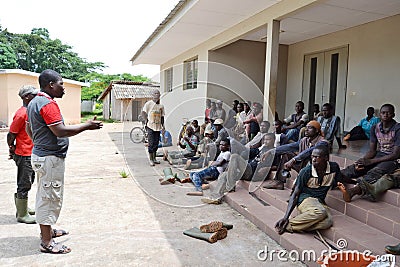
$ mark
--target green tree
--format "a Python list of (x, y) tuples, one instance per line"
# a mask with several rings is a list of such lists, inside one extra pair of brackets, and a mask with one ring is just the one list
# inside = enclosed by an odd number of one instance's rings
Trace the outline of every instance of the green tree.
[(77, 53), (73, 52), (72, 47), (66, 44), (63, 44), (60, 39), (51, 40), (48, 30), (44, 28), (33, 28), (30, 34), (17, 34), (9, 33), (7, 29), (3, 30), (0, 25), (0, 41), (9, 48), (12, 48), (7, 50), (13, 52), (17, 62), (17, 66), (12, 64), (12, 59), (8, 56), (1, 60), (0, 61), (0, 68), (9, 68), (9, 67), (22, 69), (38, 73), (46, 69), (52, 69), (62, 74), (63, 77), (80, 81), (85, 81), (85, 76), (92, 72), (103, 69), (106, 67), (104, 63), (100, 62), (88, 62), (86, 59), (79, 57)]
[(12, 69), (17, 68), (18, 64), (17, 63), (17, 58), (13, 49), (0, 41), (0, 64), (1, 68), (10, 69)]

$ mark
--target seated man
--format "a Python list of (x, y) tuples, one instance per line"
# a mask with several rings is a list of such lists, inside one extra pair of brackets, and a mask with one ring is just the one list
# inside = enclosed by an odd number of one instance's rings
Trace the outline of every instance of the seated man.
[(298, 101), (295, 106), (295, 111), (297, 112), (284, 119), (284, 121), (285, 125), (283, 129), (289, 141), (294, 141), (294, 142), (298, 141), (299, 137), (300, 129), (309, 121), (309, 117), (308, 116), (304, 111), (304, 104), (302, 101)]
[[(316, 121), (311, 121), (307, 123), (305, 134), (305, 137), (295, 143), (291, 143), (278, 147), (274, 149), (275, 157), (278, 157), (278, 161), (277, 172), (275, 178), (271, 182), (264, 186), (264, 188), (271, 189), (275, 189), (284, 190), (284, 184), (286, 181), (286, 177), (282, 174), (283, 170), (290, 171), (292, 168), (298, 172), (301, 169), (309, 162), (310, 156), (315, 146), (320, 145), (324, 145), (329, 147), (329, 143), (325, 140), (321, 134), (321, 128), (320, 124)], [(294, 154), (298, 152), (298, 155)]]
[(394, 106), (390, 104), (384, 104), (380, 109), (380, 116), (381, 122), (375, 125), (371, 128), (370, 143), (369, 151), (365, 154), (363, 158), (358, 159), (355, 163), (342, 170), (342, 175), (345, 180), (361, 177), (357, 180), (358, 186), (348, 189), (343, 197), (345, 201), (349, 202), (353, 196), (358, 195), (369, 197), (365, 187), (365, 183), (374, 184), (381, 177), (385, 174), (390, 174), (400, 167), (398, 160), (400, 156), (400, 123), (398, 123), (394, 120), (395, 112)]
[[(291, 232), (312, 231), (322, 229), (327, 229), (332, 226), (332, 217), (325, 202), (325, 198), (329, 189), (335, 186), (341, 179), (340, 169), (337, 163), (329, 161), (329, 148), (326, 146), (316, 146), (312, 152), (311, 157), (311, 163), (301, 170), (297, 178), (294, 191), (289, 200), (289, 203), (284, 217), (276, 223), (275, 228), (280, 235), (286, 231)], [(288, 219), (296, 205), (299, 213), (295, 218)]]
[(374, 116), (375, 111), (374, 107), (368, 107), (367, 110), (367, 117), (363, 118), (359, 123), (359, 124), (352, 129), (351, 130), (344, 138), (343, 140), (345, 141), (364, 140), (369, 140), (370, 138), (370, 131), (372, 127), (373, 126), (377, 124), (380, 120), (378, 117)]
[(327, 140), (330, 144), (332, 149), (332, 146), (335, 138), (337, 142), (338, 143), (339, 149), (345, 149), (348, 147), (344, 145), (342, 145), (341, 138), (341, 126), (340, 117), (336, 116), (333, 115), (333, 106), (329, 103), (325, 103), (322, 107), (322, 116), (319, 116), (317, 120), (321, 125), (321, 130), (326, 141)]
[(216, 138), (214, 144), (217, 149), (216, 155), (219, 155), (220, 151), (219, 149), (221, 140), (223, 140), (229, 138), (229, 134), (225, 127), (223, 126), (224, 122), (222, 119), (216, 119), (213, 124), (215, 130), (214, 132), (214, 136), (216, 136)]
[(212, 161), (216, 156), (216, 152), (217, 150), (214, 143), (215, 140), (214, 135), (214, 131), (210, 128), (209, 128), (205, 130), (204, 134), (204, 138), (200, 141), (198, 146), (196, 156), (195, 156), (190, 159), (188, 159), (184, 168), (184, 169), (188, 170), (193, 169), (202, 168), (208, 165), (208, 162)]
[(159, 142), (158, 147), (168, 147), (173, 145), (172, 142), (172, 137), (169, 131), (165, 130), (165, 128), (162, 128), (160, 132), (160, 138)]
[[(249, 163), (247, 163), (247, 158), (242, 156), (248, 153), (238, 153), (232, 154), (227, 171), (221, 174), (218, 178), (217, 185), (213, 189), (209, 198), (203, 198), (202, 202), (210, 204), (220, 204), (223, 197), (225, 193), (230, 192), (235, 186), (237, 181), (241, 179), (250, 180), (252, 179), (254, 173), (258, 170), (264, 168), (270, 168), (272, 162), (268, 160), (262, 161), (260, 159), (263, 154), (269, 150), (274, 148), (274, 144), (275, 136), (273, 133), (267, 133), (263, 139), (263, 144), (260, 148), (260, 152), (258, 156)], [(267, 175), (264, 173), (261, 175), (257, 175), (264, 177)], [(257, 168), (258, 165), (261, 168)]]
[(277, 119), (273, 122), (273, 126), (275, 135), (275, 143), (274, 147), (277, 147), (288, 143), (288, 140), (286, 136), (283, 132), (282, 130), (283, 122)]
[(198, 141), (197, 136), (194, 135), (192, 127), (187, 127), (186, 130), (186, 135), (180, 140), (179, 145), (182, 149), (185, 149), (182, 151), (165, 151), (164, 154), (164, 160), (168, 160), (170, 164), (173, 164), (177, 161), (174, 160), (185, 158), (190, 158), (195, 156), (198, 144)]
[(250, 161), (255, 158), (258, 154), (259, 153), (259, 149), (258, 149), (262, 144), (262, 140), (265, 135), (266, 134), (267, 134), (270, 127), (270, 123), (267, 121), (262, 121), (260, 124), (260, 131), (255, 135), (253, 139), (248, 142), (245, 146), (250, 149), (249, 160)]
[(252, 140), (257, 134), (260, 130), (260, 125), (263, 120), (263, 107), (260, 103), (256, 102), (254, 102), (250, 114), (246, 118), (244, 122), (243, 122), (245, 126), (247, 137), (248, 135), (248, 140)]
[(202, 185), (205, 179), (208, 178), (217, 179), (220, 174), (224, 172), (228, 165), (230, 158), (230, 143), (229, 139), (223, 139), (220, 143), (220, 150), (221, 152), (215, 161), (211, 162), (210, 167), (198, 172), (190, 172), (190, 178), (193, 183), (195, 187), (195, 192), (188, 192), (187, 195), (202, 196), (203, 192)]
[(202, 137), (200, 133), (200, 127), (198, 123), (198, 120), (193, 120), (191, 123), (191, 127), (192, 127), (194, 131), (194, 135), (196, 135), (199, 141), (200, 140), (202, 139)]

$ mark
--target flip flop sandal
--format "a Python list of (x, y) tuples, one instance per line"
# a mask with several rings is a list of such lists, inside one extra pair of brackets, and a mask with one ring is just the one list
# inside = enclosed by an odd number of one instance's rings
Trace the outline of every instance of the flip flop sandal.
[(68, 233), (70, 232), (60, 229), (52, 229), (52, 238), (56, 238), (59, 237), (66, 235), (70, 234)]
[(40, 250), (42, 253), (59, 254), (66, 254), (71, 252), (71, 249), (68, 247), (59, 243), (56, 243), (53, 239), (50, 244), (47, 245), (47, 246), (43, 243), (40, 244)]

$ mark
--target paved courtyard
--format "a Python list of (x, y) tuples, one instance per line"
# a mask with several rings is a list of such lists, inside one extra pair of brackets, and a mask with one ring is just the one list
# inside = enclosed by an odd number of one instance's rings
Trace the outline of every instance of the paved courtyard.
[[(66, 163), (66, 183), (64, 205), (56, 228), (68, 229), (71, 234), (57, 239), (72, 248), (72, 252), (65, 255), (52, 255), (39, 252), (39, 229), (37, 225), (29, 225), (16, 222), (13, 195), (16, 189), (16, 168), (14, 162), (7, 159), (6, 132), (0, 132), (0, 167), (2, 171), (0, 182), (0, 194), (2, 198), (0, 205), (0, 266), (137, 266), (141, 265), (166, 266), (305, 266), (300, 263), (272, 261), (260, 261), (257, 256), (261, 249), (278, 250), (283, 249), (254, 225), (226, 204), (218, 205), (202, 205), (199, 197), (188, 197), (185, 193), (194, 188), (189, 184), (159, 185), (158, 179), (162, 177), (162, 169), (171, 166), (165, 162), (153, 168), (148, 165), (144, 144), (132, 144), (127, 134), (133, 125), (132, 123), (105, 124), (101, 131), (88, 131), (70, 139), (70, 148)], [(227, 238), (213, 244), (190, 238), (181, 233), (185, 230), (214, 220), (221, 220), (234, 225)], [(30, 194), (30, 206), (34, 206), (36, 182)], [(120, 173), (123, 169), (130, 174), (128, 178), (121, 178)]]

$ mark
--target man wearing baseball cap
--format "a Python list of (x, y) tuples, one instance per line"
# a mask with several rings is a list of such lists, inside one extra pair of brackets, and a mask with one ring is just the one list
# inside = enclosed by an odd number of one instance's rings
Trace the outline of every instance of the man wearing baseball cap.
[(17, 209), (17, 221), (23, 223), (31, 224), (36, 222), (34, 216), (30, 216), (35, 213), (33, 209), (28, 211), (28, 192), (30, 191), (32, 183), (34, 182), (35, 174), (32, 169), (31, 160), (31, 156), (33, 145), (32, 141), (25, 130), (27, 118), (27, 107), (30, 101), (36, 96), (39, 91), (38, 89), (31, 85), (25, 85), (19, 90), (19, 95), (23, 102), (23, 105), (16, 111), (7, 136), (7, 142), (9, 149), (10, 160), (12, 158), (15, 162), (18, 169), (17, 172), (17, 191), (14, 195), (15, 204)]

